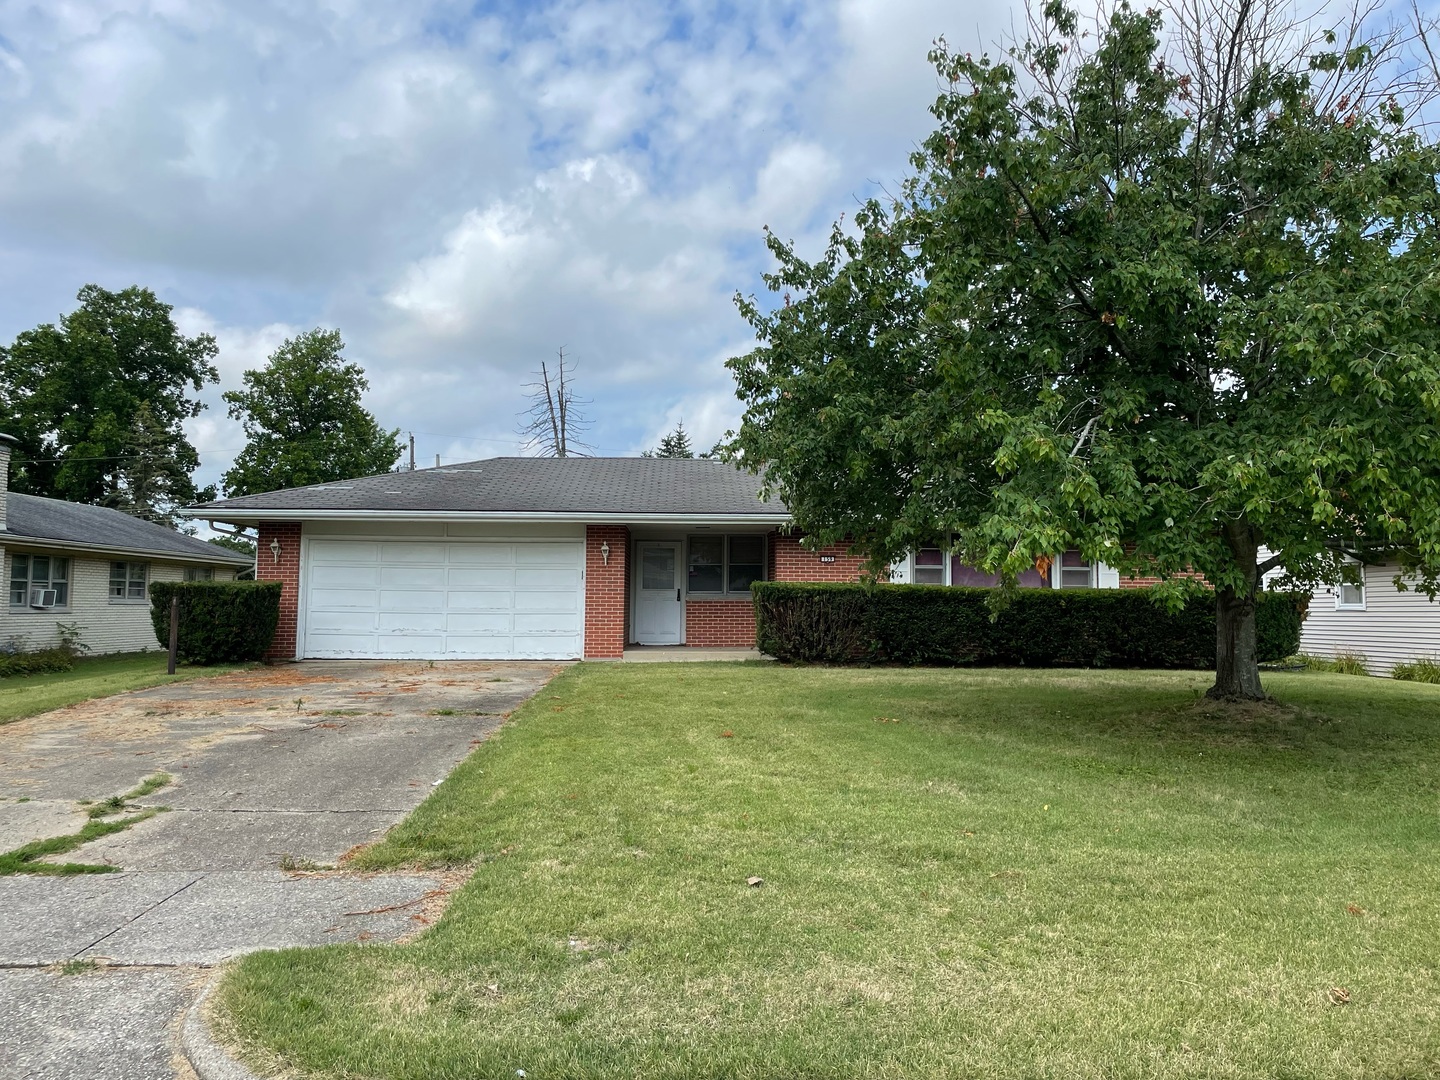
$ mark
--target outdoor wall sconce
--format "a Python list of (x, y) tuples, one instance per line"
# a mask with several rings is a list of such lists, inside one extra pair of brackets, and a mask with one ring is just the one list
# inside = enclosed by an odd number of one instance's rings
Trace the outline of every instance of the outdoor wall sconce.
[(600, 547), (600, 551), (602, 558), (602, 565), (608, 566), (608, 561), (610, 553), (610, 547), (607, 541), (603, 541)]
[(278, 539), (272, 539), (269, 548), (272, 554), (272, 561), (278, 563), (279, 555), (281, 551), (281, 545)]

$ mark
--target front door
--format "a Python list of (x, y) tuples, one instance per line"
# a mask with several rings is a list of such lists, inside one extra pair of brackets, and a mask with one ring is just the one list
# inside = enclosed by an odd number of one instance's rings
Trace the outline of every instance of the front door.
[(639, 542), (637, 546), (638, 575), (635, 602), (635, 634), (638, 643), (651, 645), (680, 644), (682, 640), (684, 609), (682, 594), (681, 559), (682, 544), (675, 542)]

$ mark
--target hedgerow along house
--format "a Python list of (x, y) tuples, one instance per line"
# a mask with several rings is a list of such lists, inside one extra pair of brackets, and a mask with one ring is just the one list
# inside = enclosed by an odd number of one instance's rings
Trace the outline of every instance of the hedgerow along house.
[[(202, 504), (186, 511), (195, 518), (258, 529), (257, 577), (283, 583), (280, 625), (271, 655), (276, 658), (525, 659), (616, 659), (631, 645), (752, 648), (756, 639), (750, 585), (756, 580), (851, 581), (859, 577), (863, 561), (837, 546), (815, 550), (803, 546), (782, 503), (760, 498), (758, 478), (721, 462), (705, 459), (571, 458), (500, 458), (285, 490)], [(944, 586), (994, 583), (961, 565), (939, 546), (922, 548), (892, 570), (892, 580)], [(1048, 577), (1033, 572), (1022, 584), (1037, 587), (1121, 587), (1117, 572), (1062, 554)]]
[(149, 586), (156, 580), (229, 580), (251, 567), (251, 558), (109, 508), (9, 492), (8, 483), (12, 436), (0, 434), (0, 568), (9, 591), (8, 603), (0, 608), (0, 645), (29, 651), (59, 644), (64, 626), (77, 629), (80, 643), (94, 653), (129, 652), (159, 648), (151, 620)]

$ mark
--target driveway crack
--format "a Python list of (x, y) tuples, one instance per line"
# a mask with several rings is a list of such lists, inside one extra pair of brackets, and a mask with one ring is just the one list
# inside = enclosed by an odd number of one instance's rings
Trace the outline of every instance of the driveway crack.
[(206, 873), (199, 873), (188, 882), (166, 895), (157, 900), (142, 911), (118, 925), (94, 941), (72, 954), (72, 958), (78, 958), (84, 953), (94, 948), (122, 929), (145, 917), (157, 908), (185, 891), (205, 877)]

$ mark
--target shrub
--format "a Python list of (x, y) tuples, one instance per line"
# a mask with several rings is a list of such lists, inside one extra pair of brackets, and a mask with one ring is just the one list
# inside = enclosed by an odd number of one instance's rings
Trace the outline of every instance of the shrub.
[(171, 596), (179, 597), (178, 659), (204, 665), (219, 663), (251, 661), (262, 659), (273, 640), (278, 623), (281, 587), (279, 582), (168, 582), (153, 582), (150, 588), (152, 604), (152, 622), (161, 647), (168, 650)]
[(1362, 654), (1341, 651), (1336, 653), (1331, 669), (1336, 673), (1348, 675), (1369, 676), (1368, 659)]
[[(999, 665), (1178, 668), (1206, 669), (1214, 666), (1216, 634), (1214, 605), (1198, 598), (1176, 613), (1153, 602), (1147, 590), (1022, 590), (994, 619), (989, 605), (992, 590), (919, 586), (764, 582), (754, 586), (758, 648), (780, 659), (831, 663), (882, 662), (929, 665)], [(1257, 613), (1257, 643), (1260, 660), (1267, 662), (1291, 656), (1298, 648), (1304, 598), (1296, 594), (1263, 593)]]
[(30, 652), (0, 652), (0, 678), (69, 671), (74, 667), (75, 654), (73, 650), (63, 645)]
[(1403, 662), (1394, 665), (1391, 673), (1393, 678), (1398, 680), (1411, 681), (1434, 684), (1440, 684), (1440, 662), (1430, 658), (1420, 658), (1412, 662)]

